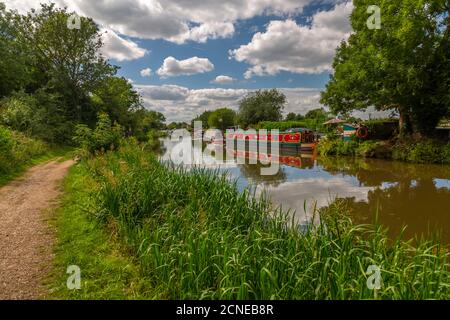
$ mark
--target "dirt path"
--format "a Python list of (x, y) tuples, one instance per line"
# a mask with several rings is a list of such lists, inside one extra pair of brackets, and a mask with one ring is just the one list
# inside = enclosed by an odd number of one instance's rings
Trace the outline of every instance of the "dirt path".
[(0, 299), (36, 299), (44, 292), (41, 284), (52, 259), (52, 252), (53, 236), (46, 220), (45, 213), (60, 193), (60, 183), (74, 161), (57, 162), (53, 161), (32, 168), (21, 178), (0, 189)]

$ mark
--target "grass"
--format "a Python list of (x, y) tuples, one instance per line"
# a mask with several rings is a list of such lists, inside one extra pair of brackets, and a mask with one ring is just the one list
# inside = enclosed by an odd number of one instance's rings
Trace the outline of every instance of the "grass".
[(62, 161), (70, 158), (73, 150), (74, 149), (70, 147), (66, 147), (54, 146), (46, 150), (41, 154), (35, 156), (26, 160), (25, 162), (21, 163), (17, 163), (12, 169), (5, 173), (0, 174), (0, 187), (4, 186), (11, 181), (19, 177), (28, 169), (36, 165), (44, 163), (51, 160), (58, 159), (58, 161)]
[[(148, 290), (145, 277), (140, 272), (135, 258), (127, 254), (127, 249), (117, 240), (113, 225), (101, 226), (88, 213), (89, 209), (92, 204), (91, 188), (95, 186), (95, 181), (90, 177), (84, 166), (77, 165), (71, 168), (69, 175), (65, 178), (64, 187), (65, 194), (61, 200), (61, 206), (56, 212), (52, 223), (57, 231), (57, 242), (55, 248), (55, 259), (53, 271), (50, 277), (47, 281), (50, 293), (46, 298), (53, 299), (139, 299), (152, 297), (152, 291)], [(65, 274), (69, 265), (78, 265), (81, 270), (81, 290), (68, 290), (66, 283), (69, 274)]]
[(56, 158), (64, 159), (70, 157), (72, 149), (69, 147), (51, 146), (39, 140), (31, 138), (21, 133), (12, 131), (4, 127), (0, 126), (0, 187), (3, 186), (12, 180), (20, 176), (24, 171), (30, 167), (43, 162)]
[[(134, 145), (127, 145), (119, 151), (87, 161), (77, 176), (79, 185), (88, 173), (99, 186), (89, 195), (72, 197), (73, 204), (61, 216), (81, 214), (79, 203), (91, 203), (83, 209), (82, 228), (78, 227), (79, 221), (66, 221), (72, 228), (60, 224), (62, 246), (58, 252), (61, 269), (69, 263), (80, 263), (88, 276), (85, 294), (77, 293), (77, 297), (88, 297), (90, 291), (117, 285), (120, 289), (123, 283), (146, 275), (145, 281), (152, 289), (151, 297), (164, 299), (450, 299), (449, 267), (449, 251), (437, 241), (389, 239), (383, 227), (372, 225), (355, 226), (345, 213), (345, 209), (336, 204), (321, 212), (321, 223), (300, 233), (297, 228), (287, 227), (292, 223), (286, 213), (272, 209), (269, 203), (263, 199), (256, 199), (248, 192), (241, 193), (224, 177), (209, 171), (195, 170), (189, 171), (160, 164), (153, 156)], [(124, 247), (139, 270), (125, 277), (121, 276), (127, 264), (120, 259), (114, 266), (107, 263), (109, 254), (123, 252)], [(378, 290), (368, 290), (366, 270), (371, 264), (381, 267), (382, 287)], [(101, 245), (111, 241), (108, 231), (114, 235), (114, 247)], [(110, 291), (99, 291), (98, 297), (109, 298)], [(113, 297), (122, 297), (115, 288)], [(102, 224), (96, 225), (92, 218)]]

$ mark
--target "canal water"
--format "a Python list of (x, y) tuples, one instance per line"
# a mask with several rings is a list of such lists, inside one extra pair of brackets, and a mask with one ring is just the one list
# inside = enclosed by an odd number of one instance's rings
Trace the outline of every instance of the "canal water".
[[(325, 158), (298, 152), (295, 148), (281, 149), (278, 159), (279, 169), (275, 175), (261, 175), (262, 163), (250, 164), (250, 161), (255, 162), (253, 154), (240, 150), (228, 150), (228, 160), (223, 164), (215, 164), (213, 160), (219, 157), (217, 152), (221, 146), (207, 145), (203, 156), (206, 167), (228, 173), (231, 180), (237, 180), (237, 184), (240, 189), (251, 188), (258, 194), (265, 192), (274, 204), (292, 212), (299, 223), (309, 223), (315, 207), (317, 209), (327, 206), (338, 199), (343, 199), (347, 206), (354, 222), (358, 224), (373, 223), (377, 214), (379, 223), (387, 227), (392, 236), (397, 236), (406, 224), (405, 239), (438, 232), (446, 243), (450, 243), (450, 166), (413, 164), (385, 160), (339, 157)], [(166, 139), (163, 143), (166, 161), (175, 144), (179, 144)], [(238, 164), (245, 159), (245, 163)]]

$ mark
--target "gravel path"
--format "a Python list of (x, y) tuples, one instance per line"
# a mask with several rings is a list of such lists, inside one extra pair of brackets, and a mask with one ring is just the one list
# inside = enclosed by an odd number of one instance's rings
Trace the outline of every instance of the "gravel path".
[(37, 299), (45, 292), (42, 285), (42, 281), (51, 265), (52, 253), (53, 235), (46, 220), (46, 209), (50, 208), (60, 193), (60, 184), (73, 161), (58, 162), (54, 161), (31, 168), (22, 178), (0, 189), (0, 299)]

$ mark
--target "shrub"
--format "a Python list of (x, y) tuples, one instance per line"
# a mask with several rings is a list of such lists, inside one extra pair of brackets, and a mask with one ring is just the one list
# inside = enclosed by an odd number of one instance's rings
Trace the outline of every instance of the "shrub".
[(318, 145), (318, 153), (324, 156), (336, 155), (347, 156), (352, 156), (356, 155), (359, 147), (359, 143), (355, 140), (345, 141), (339, 137), (337, 138), (328, 138), (322, 139)]
[(21, 133), (15, 132), (0, 125), (0, 182), (4, 181), (5, 176), (7, 176), (18, 171), (25, 164), (29, 163), (30, 160), (38, 156), (45, 154), (48, 150), (48, 146), (42, 141), (30, 138)]
[(442, 149), (442, 162), (446, 164), (450, 164), (450, 142), (448, 142)]
[(94, 130), (83, 124), (76, 125), (75, 134), (73, 140), (81, 147), (82, 151), (88, 152), (90, 154), (94, 154), (98, 152), (105, 152), (105, 151), (117, 149), (123, 136), (123, 131), (120, 125), (114, 123), (113, 125), (109, 117), (106, 113), (99, 113), (98, 117), (98, 121)]
[(409, 162), (420, 163), (450, 163), (448, 159), (449, 151), (448, 151), (450, 143), (446, 145), (442, 145), (431, 140), (427, 140), (418, 142), (414, 141), (411, 141), (400, 143), (394, 146), (393, 155), (393, 159), (400, 160)]

